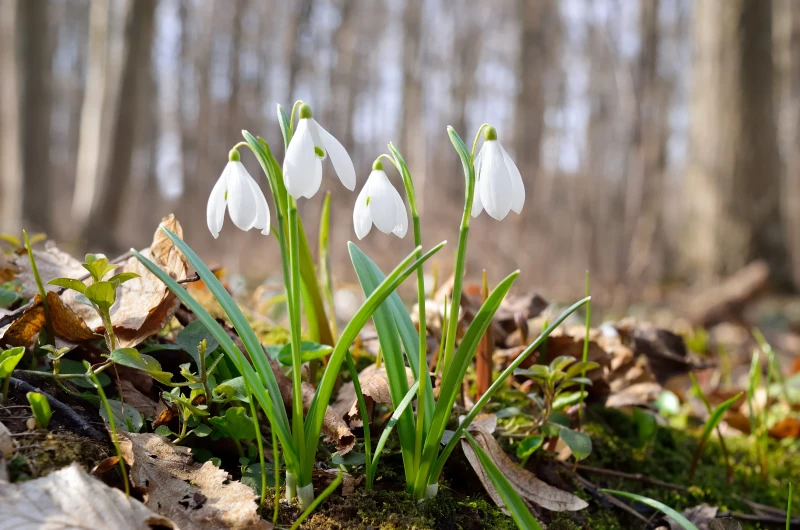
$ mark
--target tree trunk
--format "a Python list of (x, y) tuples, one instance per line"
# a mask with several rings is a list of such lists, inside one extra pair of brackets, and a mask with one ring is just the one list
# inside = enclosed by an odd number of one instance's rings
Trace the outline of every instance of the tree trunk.
[(136, 104), (138, 93), (145, 89), (150, 76), (149, 70), (150, 56), (156, 0), (134, 0), (127, 5), (126, 15), (120, 91), (109, 111), (112, 115), (113, 123), (111, 130), (109, 162), (106, 177), (102, 179), (102, 192), (92, 206), (90, 221), (85, 227), (88, 240), (91, 244), (118, 253), (120, 243), (116, 241), (121, 214), (127, 191), (127, 185), (130, 179), (132, 155), (135, 149), (136, 127), (142, 111)]
[(772, 2), (767, 0), (697, 0), (693, 23), (694, 40), (693, 77), (691, 97), (692, 122), (690, 134), (690, 160), (685, 190), (688, 209), (686, 237), (683, 250), (686, 265), (702, 280), (733, 273), (755, 258), (764, 258), (770, 265), (775, 283), (785, 285), (789, 279), (785, 236), (779, 206), (781, 197), (775, 110), (773, 98)]
[(22, 151), (20, 80), (23, 65), (17, 59), (17, 51), (18, 7), (27, 0), (0, 1), (0, 71), (4, 72), (0, 80), (0, 231), (18, 235), (21, 229), (23, 176)]
[(19, 3), (19, 11), (20, 51), (24, 67), (22, 97), (22, 109), (28, 109), (22, 122), (24, 184), (23, 215), (28, 230), (46, 230), (50, 229), (51, 187), (48, 177), (50, 170), (49, 156), (47, 156), (50, 132), (50, 107), (51, 66), (48, 21), (48, 12), (50, 8), (45, 0), (27, 0)]

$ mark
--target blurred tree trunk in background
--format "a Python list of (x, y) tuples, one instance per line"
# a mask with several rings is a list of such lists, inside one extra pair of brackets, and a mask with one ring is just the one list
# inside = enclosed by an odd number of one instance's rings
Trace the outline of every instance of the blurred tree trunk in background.
[(784, 6), (788, 9), (778, 14), (785, 16), (788, 21), (788, 33), (786, 41), (788, 60), (786, 66), (788, 87), (786, 96), (789, 107), (784, 156), (785, 156), (786, 172), (784, 180), (786, 189), (784, 204), (786, 215), (787, 236), (792, 259), (792, 275), (795, 286), (800, 285), (800, 2), (793, 0), (786, 0)]
[[(19, 6), (27, 0), (7, 0), (0, 3), (0, 71), (2, 75), (0, 79), (0, 232), (7, 232), (18, 236), (21, 228), (23, 184), (22, 137), (20, 116), (21, 112), (20, 86), (24, 59), (17, 54), (18, 29), (22, 26), (18, 22)], [(42, 146), (41, 157), (47, 153), (47, 146)]]
[(136, 108), (137, 94), (146, 89), (150, 76), (150, 57), (156, 0), (132, 0), (126, 4), (124, 39), (121, 57), (121, 84), (114, 100), (109, 102), (108, 109), (112, 121), (110, 138), (106, 146), (109, 151), (107, 173), (100, 183), (101, 189), (91, 207), (89, 221), (84, 227), (86, 239), (91, 246), (97, 246), (117, 253), (124, 245), (116, 236), (123, 204), (126, 200), (127, 186), (130, 180), (131, 166), (137, 121), (141, 119), (142, 109)]
[(289, 106), (287, 112), (291, 112), (291, 106), (297, 98), (296, 94), (299, 78), (306, 56), (307, 40), (310, 40), (309, 34), (309, 26), (314, 4), (313, 0), (298, 0), (290, 4), (292, 12), (286, 31), (284, 46), (284, 53), (287, 58), (288, 70), (288, 82), (287, 93), (289, 101), (285, 103)]
[(335, 65), (330, 72), (330, 86), (335, 104), (328, 106), (327, 121), (334, 130), (330, 131), (346, 145), (353, 145), (352, 117), (359, 88), (355, 81), (359, 78), (360, 54), (358, 53), (359, 33), (357, 0), (342, 0), (339, 10), (340, 22), (333, 35), (333, 42), (336, 52), (336, 60)]
[(685, 262), (703, 281), (734, 272), (754, 258), (765, 258), (771, 266), (774, 282), (784, 286), (789, 279), (784, 229), (780, 213), (780, 171), (773, 89), (772, 25), (772, 2), (765, 0), (699, 0), (694, 3), (693, 37), (694, 41), (693, 74), (691, 93), (690, 159), (685, 190), (688, 210), (686, 239), (683, 246)]
[(23, 216), (27, 230), (45, 231), (50, 225), (51, 195), (48, 179), (50, 170), (49, 145), (50, 130), (51, 48), (49, 44), (51, 36), (48, 30), (48, 12), (50, 8), (46, 0), (26, 0), (19, 3), (18, 25), (20, 52), (23, 58), (22, 102), (23, 172), (24, 177), (23, 204)]
[(558, 8), (552, 0), (517, 0), (517, 16), (521, 26), (517, 69), (520, 82), (516, 97), (514, 119), (514, 132), (516, 163), (519, 168), (524, 168), (526, 183), (530, 186), (534, 185), (540, 166), (542, 140), (544, 131), (545, 93), (545, 84), (549, 61), (549, 50), (553, 43), (553, 35), (557, 26), (554, 20)]
[(102, 145), (108, 131), (108, 121), (105, 114), (106, 96), (112, 89), (112, 70), (109, 66), (109, 46), (110, 4), (109, 0), (96, 0), (91, 3), (90, 12), (88, 47), (87, 54), (88, 60), (86, 84), (81, 111), (79, 140), (75, 187), (72, 204), (71, 216), (73, 225), (69, 229), (74, 239), (81, 238), (84, 234), (104, 170), (105, 152)]

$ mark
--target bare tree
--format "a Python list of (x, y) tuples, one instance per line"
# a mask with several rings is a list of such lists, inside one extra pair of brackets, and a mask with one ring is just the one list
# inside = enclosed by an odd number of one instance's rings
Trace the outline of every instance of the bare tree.
[(0, 231), (17, 234), (21, 228), (23, 175), (22, 152), (20, 81), (22, 65), (17, 61), (16, 46), (18, 22), (18, 6), (26, 0), (0, 1), (0, 71), (4, 72), (0, 79)]
[(780, 189), (778, 149), (773, 95), (772, 2), (765, 0), (700, 0), (695, 3), (693, 29), (694, 45), (692, 94), (691, 98), (692, 124), (690, 133), (691, 157), (685, 190), (688, 212), (686, 242), (683, 248), (686, 263), (704, 279), (735, 271), (754, 258), (764, 258), (769, 262), (775, 280), (782, 284), (789, 280), (783, 222), (780, 215)]
[(88, 223), (85, 227), (88, 241), (110, 251), (117, 251), (120, 244), (115, 238), (131, 170), (131, 162), (137, 122), (141, 117), (142, 110), (136, 106), (137, 95), (145, 88), (149, 78), (150, 53), (156, 0), (137, 0), (128, 3), (125, 15), (125, 32), (121, 65), (122, 73), (120, 90), (109, 110), (112, 115), (112, 122), (110, 140), (108, 146), (110, 153), (106, 177), (101, 180), (102, 189), (91, 209), (90, 218), (100, 222)]

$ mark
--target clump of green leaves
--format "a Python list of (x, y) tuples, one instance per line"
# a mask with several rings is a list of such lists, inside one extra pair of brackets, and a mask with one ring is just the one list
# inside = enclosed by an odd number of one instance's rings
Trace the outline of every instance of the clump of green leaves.
[(125, 272), (113, 275), (105, 279), (107, 275), (116, 269), (118, 265), (109, 263), (108, 258), (101, 254), (87, 254), (82, 265), (91, 275), (92, 283), (88, 286), (81, 280), (69, 278), (57, 278), (50, 280), (48, 284), (76, 291), (80, 294), (79, 300), (93, 308), (101, 318), (105, 329), (105, 338), (109, 351), (114, 351), (116, 347), (116, 342), (111, 321), (110, 310), (116, 300), (116, 289), (123, 283), (139, 277), (135, 272)]
[(527, 395), (541, 412), (534, 425), (534, 434), (522, 440), (518, 448), (518, 455), (524, 462), (540, 447), (546, 438), (560, 437), (578, 460), (585, 458), (591, 453), (591, 439), (584, 433), (570, 429), (567, 419), (560, 411), (578, 403), (582, 403), (588, 393), (581, 389), (587, 385), (591, 386), (591, 380), (582, 375), (600, 366), (596, 362), (583, 362), (569, 356), (556, 357), (549, 365), (534, 365), (527, 369), (517, 369), (514, 374), (529, 377), (538, 391)]

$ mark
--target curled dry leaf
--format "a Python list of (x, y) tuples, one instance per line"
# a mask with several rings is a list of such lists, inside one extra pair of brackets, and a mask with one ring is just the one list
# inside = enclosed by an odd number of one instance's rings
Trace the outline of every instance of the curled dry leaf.
[[(518, 466), (508, 457), (491, 434), (485, 427), (492, 424), (491, 418), (487, 417), (479, 422), (470, 425), (469, 430), (478, 444), (487, 454), (524, 500), (535, 504), (552, 511), (576, 511), (586, 508), (588, 504), (576, 496), (552, 486), (538, 479), (530, 472)], [(467, 458), (487, 492), (497, 506), (507, 513), (505, 507), (504, 502), (481, 465), (474, 451), (466, 439), (461, 439), (461, 446)]]
[(266, 529), (270, 526), (258, 516), (257, 509), (257, 498), (252, 489), (238, 481), (232, 481), (227, 473), (208, 462), (201, 465), (193, 462), (189, 449), (173, 445), (163, 438), (154, 434), (141, 434), (125, 433), (121, 438), (127, 442), (123, 445), (123, 457), (131, 467), (131, 480), (135, 486), (145, 487), (147, 491), (145, 505), (168, 517), (184, 530), (201, 529), (205, 530), (224, 529)]
[(110, 487), (86, 473), (78, 464), (74, 463), (68, 467), (35, 480), (13, 484), (0, 482), (0, 526), (7, 529), (26, 530), (57, 528), (112, 528), (122, 530), (148, 530), (152, 528), (178, 529), (177, 525), (166, 517), (155, 513), (134, 498), (127, 498), (122, 491)]
[(13, 453), (14, 449), (14, 443), (10, 432), (6, 426), (0, 421), (0, 459), (8, 457)]
[[(48, 281), (58, 277), (81, 278), (87, 275), (87, 271), (82, 267), (81, 262), (65, 252), (61, 251), (53, 241), (47, 241), (44, 250), (33, 249), (33, 253), (39, 274), (47, 290), (52, 291), (60, 290), (57, 286), (46, 285)], [(32, 298), (39, 293), (27, 254), (21, 254), (14, 261), (14, 266), (18, 272), (16, 278), (22, 285), (22, 297), (27, 298)]]
[[(359, 373), (359, 380), (367, 409), (370, 416), (372, 416), (375, 403), (383, 404), (387, 404), (391, 403), (391, 393), (389, 387), (387, 375), (384, 368), (376, 369), (374, 363)], [(345, 417), (351, 427), (359, 427), (363, 425), (363, 420), (361, 417), (356, 398), (354, 397), (349, 410)], [(414, 383), (414, 375), (410, 368), (406, 367), (407, 380), (410, 388)]]

